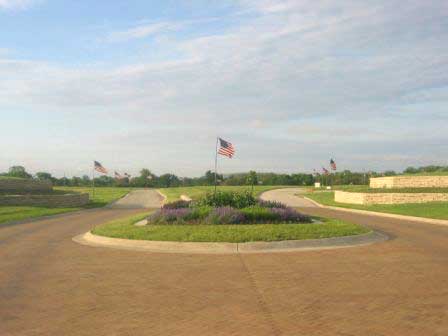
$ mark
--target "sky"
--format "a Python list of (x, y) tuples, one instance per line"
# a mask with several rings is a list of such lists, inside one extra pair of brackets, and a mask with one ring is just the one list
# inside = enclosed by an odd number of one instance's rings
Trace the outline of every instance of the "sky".
[(199, 0), (131, 1), (0, 0), (0, 172), (13, 165), (23, 165), (31, 172), (48, 171), (57, 176), (90, 174), (93, 160), (99, 161), (109, 170), (135, 174), (145, 166), (157, 174), (172, 173), (182, 176), (199, 176), (214, 166), (216, 136), (235, 144), (236, 155), (233, 159), (219, 158), (219, 173), (251, 171), (284, 173), (307, 172), (327, 166), (333, 157), (339, 169), (362, 170), (401, 170), (407, 167), (433, 164), (448, 165), (448, 2), (444, 0), (340, 0)]

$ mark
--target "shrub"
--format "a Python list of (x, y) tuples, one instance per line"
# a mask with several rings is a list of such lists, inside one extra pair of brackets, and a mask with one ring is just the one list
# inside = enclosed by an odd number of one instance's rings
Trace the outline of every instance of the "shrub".
[(161, 224), (159, 225), (168, 224), (174, 224), (178, 225), (187, 224), (195, 224), (201, 220), (207, 217), (211, 210), (211, 208), (207, 207), (199, 207), (195, 208), (188, 208), (166, 209), (163, 208), (155, 212), (148, 217), (148, 222), (151, 224)]
[(271, 208), (270, 211), (277, 216), (277, 217), (280, 222), (297, 223), (311, 223), (311, 218), (298, 212), (292, 208), (290, 207), (286, 207), (288, 208)]
[(191, 201), (179, 200), (174, 202), (168, 203), (163, 205), (162, 209), (174, 209), (185, 208), (189, 208), (191, 205)]
[(256, 200), (252, 193), (248, 191), (244, 192), (226, 192), (218, 191), (215, 193), (208, 193), (196, 203), (199, 206), (224, 207), (243, 208), (255, 205), (256, 204)]
[(269, 223), (311, 223), (310, 217), (304, 215), (289, 207), (280, 208), (268, 207), (264, 207), (258, 205), (239, 209), (228, 207), (220, 207), (212, 208), (208, 206), (204, 206), (189, 208), (163, 208), (157, 211), (147, 218), (150, 224), (168, 225), (201, 224), (246, 224)]
[(261, 200), (258, 200), (258, 204), (260, 207), (267, 208), (283, 208), (284, 210), (288, 206), (280, 202), (275, 201), (263, 200), (259, 199)]
[(255, 206), (253, 207), (245, 208), (241, 210), (245, 217), (247, 222), (254, 223), (304, 223), (311, 222), (311, 218), (298, 212), (294, 209), (289, 207), (281, 208), (275, 208)]
[(182, 222), (194, 220), (194, 215), (192, 210), (188, 208), (181, 208), (177, 209), (162, 209), (157, 211), (148, 217), (148, 222), (154, 224), (178, 224)]
[(245, 218), (241, 211), (230, 207), (220, 207), (212, 210), (205, 219), (206, 224), (239, 224), (245, 222)]
[(254, 207), (250, 207), (242, 209), (241, 210), (245, 217), (247, 222), (254, 223), (258, 223), (273, 222), (277, 221), (278, 217), (278, 215), (270, 211), (270, 208), (265, 208), (258, 206), (252, 206)]

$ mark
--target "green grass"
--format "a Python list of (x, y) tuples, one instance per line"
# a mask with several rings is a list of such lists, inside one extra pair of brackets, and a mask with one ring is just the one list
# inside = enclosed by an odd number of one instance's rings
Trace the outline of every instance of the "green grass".
[(89, 187), (55, 187), (54, 189), (56, 190), (69, 192), (88, 193), (90, 198), (90, 203), (85, 207), (90, 208), (102, 207), (122, 197), (127, 194), (130, 190), (129, 188), (107, 187), (99, 187), (95, 188), (95, 195), (93, 195), (93, 190)]
[(342, 186), (334, 186), (333, 189), (335, 190), (339, 190), (352, 192), (375, 193), (448, 193), (448, 188), (371, 188), (365, 185), (344, 185)]
[(9, 222), (22, 220), (32, 218), (45, 216), (52, 215), (74, 211), (80, 208), (52, 208), (38, 207), (16, 206), (0, 206), (0, 225)]
[(63, 194), (76, 192), (81, 193), (89, 193), (90, 197), (90, 203), (80, 209), (80, 207), (72, 208), (54, 208), (42, 207), (20, 206), (0, 206), (0, 225), (8, 222), (24, 220), (29, 218), (33, 218), (63, 213), (92, 208), (102, 207), (113, 201), (122, 197), (129, 192), (129, 188), (123, 188), (103, 187), (95, 188), (95, 197), (92, 197), (92, 189), (83, 187), (55, 187), (54, 193), (59, 194)]
[[(198, 186), (196, 187), (182, 187), (164, 188), (158, 189), (161, 193), (167, 196), (167, 201), (171, 202), (175, 201), (179, 199), (181, 195), (186, 195), (193, 199), (197, 199), (204, 195), (208, 192), (212, 192), (215, 188), (212, 186)], [(240, 191), (251, 190), (251, 186), (218, 186), (217, 190), (224, 191)], [(258, 185), (254, 187), (254, 193), (257, 195), (269, 190), (281, 188), (287, 188), (287, 186), (266, 186)]]
[(341, 207), (346, 208), (363, 210), (395, 214), (438, 219), (448, 219), (448, 202), (413, 203), (411, 204), (396, 204), (384, 205), (380, 204), (372, 205), (360, 205), (339, 203), (334, 201), (334, 192), (316, 192), (312, 193), (309, 193), (305, 195), (319, 203), (324, 205)]
[[(437, 171), (433, 172), (424, 172), (412, 174), (403, 174), (401, 175), (408, 176), (448, 176), (448, 171)], [(399, 174), (398, 176), (400, 176)]]
[(149, 225), (141, 227), (132, 225), (147, 216), (147, 214), (135, 216), (129, 218), (117, 220), (95, 227), (93, 233), (99, 235), (108, 237), (141, 240), (166, 241), (197, 242), (227, 242), (238, 243), (256, 241), (267, 241), (298, 240), (324, 238), (355, 235), (369, 232), (370, 230), (361, 226), (334, 219), (321, 219), (324, 223), (314, 224), (267, 224), (245, 225)]

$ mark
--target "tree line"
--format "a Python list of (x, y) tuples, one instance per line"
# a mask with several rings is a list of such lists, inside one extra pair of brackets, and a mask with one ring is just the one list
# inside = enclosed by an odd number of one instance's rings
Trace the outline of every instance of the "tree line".
[[(259, 173), (252, 171), (245, 173), (238, 173), (226, 175), (217, 174), (216, 179), (219, 185), (227, 185), (231, 186), (246, 185), (255, 185), (259, 184), (268, 185), (285, 185), (312, 186), (315, 182), (319, 182), (324, 185), (368, 185), (369, 181), (369, 177), (392, 176), (400, 174), (392, 170), (381, 172), (353, 172), (349, 170), (334, 172), (327, 175), (320, 174), (298, 173), (289, 174), (269, 173)], [(94, 178), (95, 185), (101, 187), (109, 186), (120, 187), (152, 187), (156, 188), (169, 187), (192, 186), (207, 186), (214, 185), (215, 179), (215, 173), (209, 170), (201, 177), (180, 177), (170, 173), (159, 175), (153, 174), (149, 169), (143, 168), (137, 176), (129, 178), (127, 177), (119, 179), (104, 175)], [(0, 176), (7, 176), (12, 177), (51, 181), (54, 186), (75, 186), (86, 187), (92, 185), (92, 180), (88, 175), (58, 178), (47, 172), (39, 172), (34, 175), (28, 173), (24, 166), (13, 166), (6, 172), (0, 174)], [(415, 174), (441, 172), (448, 172), (448, 166), (426, 166), (422, 167), (408, 167), (401, 173), (410, 174)]]

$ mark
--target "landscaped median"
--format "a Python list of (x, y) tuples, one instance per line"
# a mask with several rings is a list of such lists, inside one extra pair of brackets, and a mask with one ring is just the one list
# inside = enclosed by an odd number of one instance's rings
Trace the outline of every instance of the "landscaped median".
[[(76, 238), (77, 242), (97, 246), (103, 246), (159, 252), (210, 253), (224, 253), (305, 250), (320, 248), (337, 248), (370, 243), (386, 239), (385, 237), (366, 228), (355, 224), (333, 219), (313, 218), (303, 215), (279, 203), (258, 201), (254, 199), (244, 199), (248, 194), (239, 198), (240, 207), (230, 207), (229, 203), (236, 205), (227, 199), (224, 206), (219, 202), (225, 198), (222, 194), (220, 200), (210, 197), (195, 204), (187, 202), (179, 202), (168, 204), (162, 209), (152, 213), (115, 221), (98, 226), (90, 233)], [(147, 217), (149, 224), (142, 226), (134, 225)]]

